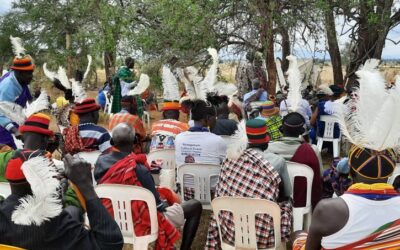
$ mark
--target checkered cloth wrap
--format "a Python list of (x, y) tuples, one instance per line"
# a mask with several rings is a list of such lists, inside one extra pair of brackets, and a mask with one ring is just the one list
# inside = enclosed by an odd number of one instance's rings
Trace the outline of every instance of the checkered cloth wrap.
[(275, 115), (267, 118), (266, 121), (268, 132), (271, 138), (271, 141), (276, 141), (280, 139), (283, 136), (279, 129), (279, 128), (282, 124), (282, 119), (279, 115)]
[[(273, 201), (277, 201), (279, 193), (279, 184), (281, 180), (278, 173), (262, 155), (251, 149), (247, 149), (238, 160), (233, 160), (227, 159), (223, 162), (219, 179), (216, 189), (215, 197), (228, 196), (236, 196), (265, 199)], [(265, 214), (256, 216), (256, 229), (258, 248), (271, 248), (274, 244), (274, 238), (272, 218), (268, 215)], [(288, 241), (291, 232), (292, 220), (292, 206), (290, 202), (283, 202), (279, 204), (281, 208), (281, 236), (283, 241)], [(221, 228), (224, 241), (234, 244), (234, 227), (233, 218), (230, 212), (223, 212), (220, 214)], [(221, 249), (217, 224), (212, 216), (209, 226), (207, 240), (205, 249)]]

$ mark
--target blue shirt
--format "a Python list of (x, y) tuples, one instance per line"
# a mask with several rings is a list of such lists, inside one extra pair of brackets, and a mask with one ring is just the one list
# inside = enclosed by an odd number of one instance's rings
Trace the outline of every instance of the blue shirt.
[[(14, 72), (10, 72), (10, 74), (0, 79), (0, 101), (2, 101), (15, 102), (22, 93), (23, 92), (23, 88), (22, 87), (17, 80), (15, 76)], [(3, 115), (0, 115), (0, 125), (10, 131), (14, 126), (12, 125), (12, 121), (7, 117)]]
[[(245, 94), (243, 98), (244, 104), (248, 104), (248, 99), (252, 96), (257, 92), (257, 90), (254, 90), (250, 91), (251, 92)], [(268, 100), (268, 96), (267, 91), (264, 90), (257, 101), (256, 99), (255, 101), (263, 102)]]

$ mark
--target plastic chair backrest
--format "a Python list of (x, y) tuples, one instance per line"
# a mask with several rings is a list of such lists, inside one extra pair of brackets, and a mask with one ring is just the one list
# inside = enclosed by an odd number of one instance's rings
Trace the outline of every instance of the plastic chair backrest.
[(94, 166), (97, 160), (101, 153), (100, 151), (93, 151), (89, 152), (81, 152), (76, 154), (81, 158), (82, 158)]
[(11, 191), (10, 184), (7, 182), (0, 182), (0, 196), (4, 197), (2, 198), (7, 198), (11, 193)]
[(184, 164), (178, 167), (178, 179), (181, 183), (181, 193), (183, 198), (184, 190), (184, 176), (188, 175), (193, 177), (194, 181), (195, 199), (199, 201), (203, 204), (203, 209), (210, 209), (211, 197), (211, 186), (210, 181), (211, 177), (216, 176), (218, 177), (221, 169), (220, 165), (206, 164)]
[(337, 120), (334, 116), (328, 115), (321, 115), (319, 120), (325, 123), (324, 129), (324, 133), (323, 138), (332, 139), (334, 139), (334, 126), (336, 122), (337, 124)]
[[(106, 198), (111, 200), (114, 213), (114, 218), (121, 230), (124, 239), (124, 243), (134, 244), (134, 249), (147, 249), (147, 245), (157, 239), (158, 233), (157, 208), (154, 195), (148, 190), (144, 188), (136, 186), (115, 184), (102, 184), (95, 187), (95, 190), (99, 198)], [(149, 210), (151, 231), (149, 235), (141, 236), (136, 236), (135, 234), (131, 208), (131, 201), (145, 201)]]
[[(257, 245), (255, 217), (258, 214), (268, 214), (273, 218), (273, 222), (275, 245), (272, 249), (277, 249), (281, 242), (281, 211), (279, 205), (271, 201), (262, 199), (238, 197), (218, 197), (213, 200), (211, 204), (214, 216), (217, 222), (222, 250), (223, 249), (258, 249)], [(232, 246), (224, 242), (223, 243), (220, 225), (219, 216), (220, 211), (232, 211), (235, 231), (235, 246)]]
[(162, 160), (162, 168), (165, 169), (175, 169), (175, 150), (173, 149), (164, 149), (160, 150), (156, 150), (151, 152), (147, 155), (147, 161), (149, 165), (150, 165), (152, 161)]
[[(309, 166), (302, 164), (294, 162), (287, 161), (287, 167), (290, 180), (292, 186), (292, 190), (294, 190), (295, 189), (294, 182), (296, 176), (301, 177), (305, 177), (307, 181), (307, 190), (306, 207), (312, 206), (311, 205), (311, 198), (312, 184), (314, 176), (314, 172), (313, 171)], [(293, 193), (292, 191), (292, 195), (293, 197)]]

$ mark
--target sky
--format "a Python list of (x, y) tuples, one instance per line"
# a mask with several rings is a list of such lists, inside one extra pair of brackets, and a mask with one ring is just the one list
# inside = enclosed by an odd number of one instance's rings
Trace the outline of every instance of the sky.
[[(400, 43), (396, 45), (387, 39), (383, 52), (382, 57), (384, 59), (400, 59)], [(295, 46), (294, 50), (294, 54), (295, 54), (299, 57), (311, 57), (313, 56), (311, 52), (304, 49), (299, 46)], [(11, 4), (13, 0), (0, 0), (0, 16), (6, 12), (11, 9)], [(400, 41), (400, 24), (393, 29), (389, 33), (387, 37), (395, 41)], [(344, 45), (350, 39), (346, 36), (339, 36), (338, 43), (339, 41), (339, 46), (343, 47)], [(224, 59), (231, 59), (231, 55), (229, 55), (229, 50), (221, 53), (223, 55), (219, 55)], [(321, 53), (316, 55), (316, 57), (329, 59), (329, 53)], [(338, 24), (336, 28), (339, 35), (341, 29), (340, 20), (336, 20)], [(319, 46), (322, 50), (325, 45), (324, 43)], [(279, 51), (276, 51), (277, 56), (281, 55)]]

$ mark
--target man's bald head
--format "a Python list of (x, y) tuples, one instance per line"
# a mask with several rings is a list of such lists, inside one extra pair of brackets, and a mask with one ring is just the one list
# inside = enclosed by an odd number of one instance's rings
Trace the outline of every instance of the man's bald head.
[(113, 129), (111, 133), (112, 135), (112, 141), (114, 146), (122, 151), (126, 151), (123, 149), (128, 149), (132, 148), (133, 150), (133, 146), (135, 141), (135, 130), (127, 124), (125, 123), (121, 123), (116, 126)]

